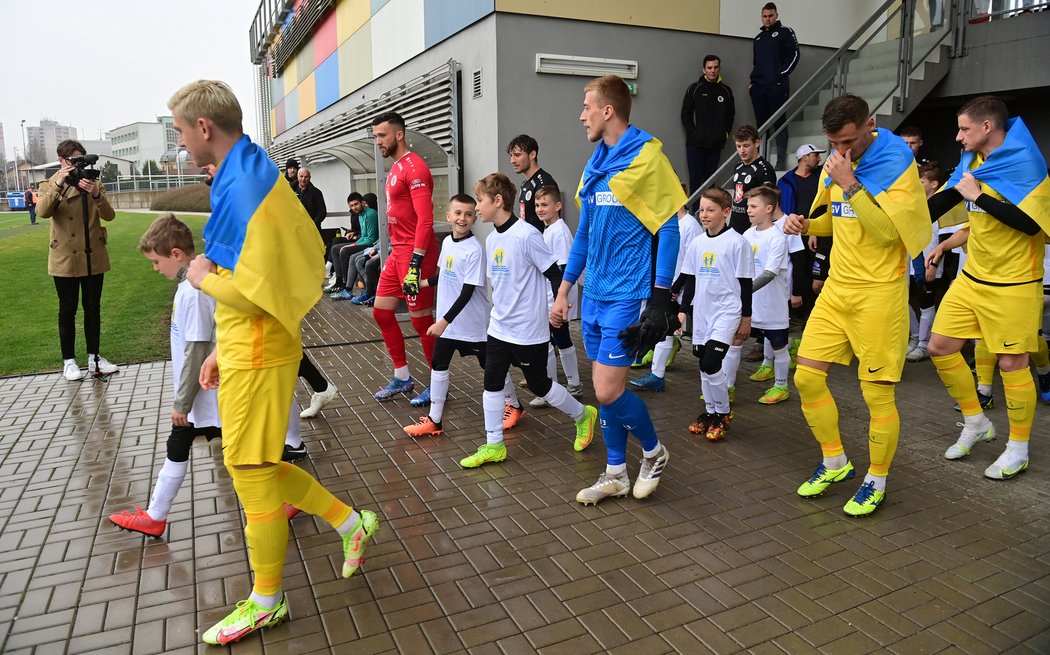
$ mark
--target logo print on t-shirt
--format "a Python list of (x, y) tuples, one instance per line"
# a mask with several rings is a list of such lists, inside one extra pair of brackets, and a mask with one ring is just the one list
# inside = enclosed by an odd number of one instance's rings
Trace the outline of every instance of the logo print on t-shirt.
[(715, 253), (709, 251), (703, 253), (701, 260), (702, 262), (700, 273), (706, 273), (717, 272), (716, 263), (717, 258)]
[(490, 270), (492, 277), (504, 278), (509, 275), (509, 269), (505, 262), (505, 252), (503, 248), (499, 248), (494, 251)]
[(446, 257), (445, 264), (445, 269), (448, 271), (452, 271), (454, 267), (454, 257), (450, 255)]
[(744, 184), (737, 182), (735, 186), (734, 202), (739, 202), (743, 199), (744, 191)]
[(398, 179), (396, 174), (391, 174), (389, 180), (389, 186), (393, 187), (394, 186), (396, 185)]
[(533, 193), (531, 190), (527, 190), (525, 194), (525, 201), (529, 201), (532, 197)]

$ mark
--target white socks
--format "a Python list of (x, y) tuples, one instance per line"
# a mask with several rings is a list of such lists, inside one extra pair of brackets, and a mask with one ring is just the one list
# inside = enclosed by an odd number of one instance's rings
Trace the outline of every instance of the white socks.
[(742, 345), (732, 346), (728, 348), (727, 354), (723, 360), (722, 370), (726, 377), (726, 386), (735, 386), (736, 379), (741, 357)]
[(786, 345), (779, 350), (774, 351), (774, 386), (786, 389), (788, 386), (789, 371), (791, 358), (790, 357), (789, 349)]
[(186, 475), (189, 462), (176, 462), (166, 459), (158, 475), (156, 484), (146, 513), (155, 521), (165, 521), (169, 513), (174, 499)]
[(409, 369), (407, 365), (403, 366), (394, 368), (394, 377), (401, 381), (406, 381), (410, 379), (410, 374)]
[(887, 476), (877, 476), (869, 473), (865, 476), (864, 483), (873, 482), (876, 491), (885, 492)]
[(672, 351), (674, 336), (669, 336), (655, 346), (651, 371), (654, 375), (661, 378), (665, 377), (667, 362)]
[(710, 395), (707, 394), (707, 390), (705, 388), (705, 399), (709, 406), (713, 405), (714, 412), (721, 414), (728, 414), (730, 411), (727, 377), (724, 367), (712, 375), (706, 375), (710, 390)]
[(443, 411), (447, 396), (449, 385), (449, 370), (442, 371), (431, 371), (430, 391), (431, 395), (431, 404), (429, 412), (430, 419), (436, 424), (440, 424), (443, 417)]
[(575, 346), (570, 346), (569, 348), (559, 349), (559, 355), (562, 367), (566, 377), (567, 384), (571, 386), (577, 386), (581, 384), (576, 350)]
[(520, 408), (520, 403), (517, 398), (515, 386), (508, 372), (505, 378), (505, 384), (502, 391), (504, 399), (504, 403)]
[(918, 328), (918, 334), (919, 338), (918, 347), (926, 348), (930, 339), (932, 329), (932, 325), (935, 317), (936, 307), (932, 306), (921, 310)]
[(569, 416), (575, 421), (579, 420), (583, 416), (584, 410), (583, 405), (569, 394), (563, 385), (555, 381), (548, 392), (543, 398), (552, 406)]
[(507, 391), (504, 388), (504, 392), (492, 392), (487, 390), (483, 392), (483, 400), (484, 418), (486, 433), (486, 442), (489, 444), (497, 444), (503, 442), (502, 414), (505, 406), (503, 394)]
[(296, 404), (293, 399), (285, 439), (285, 444), (293, 448), (298, 448), (302, 446), (303, 442), (301, 436), (301, 421)]
[(341, 535), (349, 534), (357, 525), (360, 519), (360, 514), (355, 510), (352, 511), (348, 518), (342, 523), (336, 527), (336, 531)]
[(824, 466), (829, 470), (837, 470), (846, 466), (849, 461), (847, 456), (844, 453), (833, 457), (824, 457), (823, 462)]

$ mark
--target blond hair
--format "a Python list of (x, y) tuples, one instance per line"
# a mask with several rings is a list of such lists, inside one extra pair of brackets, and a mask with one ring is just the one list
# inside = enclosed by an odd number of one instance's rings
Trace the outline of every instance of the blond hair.
[(615, 115), (625, 123), (629, 123), (632, 104), (632, 100), (630, 90), (626, 82), (617, 75), (607, 75), (590, 80), (585, 87), (585, 92), (594, 92), (599, 104), (612, 106)]
[(229, 86), (225, 82), (214, 80), (199, 80), (184, 86), (173, 94), (168, 102), (168, 108), (186, 122), (194, 122), (200, 118), (210, 119), (218, 128), (228, 133), (242, 133), (242, 111), (238, 101)]

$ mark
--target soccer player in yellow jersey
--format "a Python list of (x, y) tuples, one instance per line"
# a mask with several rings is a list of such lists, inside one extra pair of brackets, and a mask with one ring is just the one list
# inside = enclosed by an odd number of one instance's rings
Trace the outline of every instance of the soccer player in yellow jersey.
[(798, 352), (795, 380), (805, 417), (821, 447), (824, 458), (811, 477), (796, 490), (801, 497), (819, 496), (832, 484), (854, 477), (854, 467), (844, 452), (838, 425), (838, 409), (826, 383), (831, 364), (848, 365), (856, 355), (862, 394), (871, 414), (868, 435), (870, 465), (863, 483), (843, 509), (850, 517), (872, 514), (885, 498), (886, 478), (899, 438), (900, 420), (895, 404), (894, 385), (899, 381), (905, 359), (908, 337), (908, 271), (911, 261), (931, 239), (932, 232), (923, 191), (911, 151), (901, 138), (876, 126), (865, 100), (848, 94), (829, 101), (823, 113), (822, 126), (832, 148), (818, 184), (818, 192), (808, 219), (793, 213), (785, 221), (785, 233), (835, 237), (830, 274), (807, 323)]
[(264, 150), (243, 134), (241, 107), (227, 84), (202, 80), (181, 88), (169, 101), (180, 143), (199, 165), (218, 165), (210, 191), (212, 213), (204, 229), (205, 251), (190, 263), (185, 278), (194, 286), (215, 299), (216, 350), (207, 358), (200, 371), (200, 385), (207, 390), (218, 386), (218, 408), (224, 431), (223, 458), (246, 518), (245, 540), (254, 577), (251, 597), (237, 603), (235, 610), (201, 635), (206, 644), (229, 644), (256, 630), (276, 625), (289, 616), (282, 585), (282, 570), (289, 537), (284, 502), (323, 518), (342, 535), (344, 560), (341, 575), (349, 578), (363, 561), (364, 549), (379, 525), (374, 512), (356, 511), (332, 495), (304, 470), (282, 461), (289, 403), (293, 396), (302, 353), (300, 322), (319, 297), (323, 267), (321, 242), (313, 223)]
[(991, 479), (1008, 479), (1028, 469), (1028, 445), (1036, 404), (1036, 390), (1029, 367), (1029, 352), (1036, 350), (1042, 307), (1042, 288), (1045, 233), (1050, 227), (1050, 188), (1045, 161), (1020, 117), (1009, 119), (1005, 103), (993, 96), (981, 96), (967, 102), (957, 113), (958, 133), (956, 139), (964, 148), (960, 165), (942, 190), (929, 199), (930, 212), (935, 219), (965, 201), (969, 231), (968, 257), (961, 273), (944, 296), (934, 324), (928, 351), (948, 392), (957, 402), (965, 420), (959, 440), (944, 453), (947, 459), (965, 458), (977, 442), (995, 439), (995, 427), (982, 411), (969, 369), (959, 352), (966, 339), (980, 338), (999, 361), (1010, 428), (1008, 447), (983, 473)]

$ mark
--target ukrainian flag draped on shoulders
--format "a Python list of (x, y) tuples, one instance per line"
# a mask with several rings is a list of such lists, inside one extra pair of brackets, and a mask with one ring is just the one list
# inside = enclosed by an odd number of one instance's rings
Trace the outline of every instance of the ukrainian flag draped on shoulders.
[(322, 256), (323, 246), (318, 231), (295, 194), (262, 148), (244, 135), (222, 161), (214, 178), (210, 194), (212, 213), (204, 228), (205, 255), (219, 266), (231, 270), (234, 289), (263, 311), (277, 319), (290, 334), (298, 335), (302, 319), (320, 298), (323, 273)]
[(630, 125), (614, 147), (610, 147), (600, 140), (587, 163), (576, 196), (577, 206), (584, 210), (580, 199), (593, 192), (593, 187), (609, 175), (609, 187), (621, 204), (637, 218), (653, 235), (672, 217), (676, 217), (678, 209), (684, 205), (687, 199), (682, 189), (678, 176), (662, 152), (662, 143), (646, 131)]
[[(921, 185), (913, 152), (903, 140), (886, 129), (876, 128), (873, 142), (860, 158), (854, 171), (854, 175), (870, 194), (891, 220), (910, 257), (917, 257), (930, 242), (932, 232), (930, 216), (924, 190)], [(821, 180), (810, 214), (820, 207), (829, 205), (831, 180), (825, 168), (821, 174)]]
[(1006, 120), (1006, 134), (1003, 144), (991, 152), (983, 162), (971, 169), (977, 153), (963, 152), (955, 171), (942, 190), (952, 188), (961, 180), (964, 173), (969, 172), (979, 181), (989, 186), (1011, 203), (1023, 211), (1037, 223), (1044, 232), (1050, 235), (1050, 178), (1047, 173), (1047, 164), (1029, 130), (1019, 116)]

